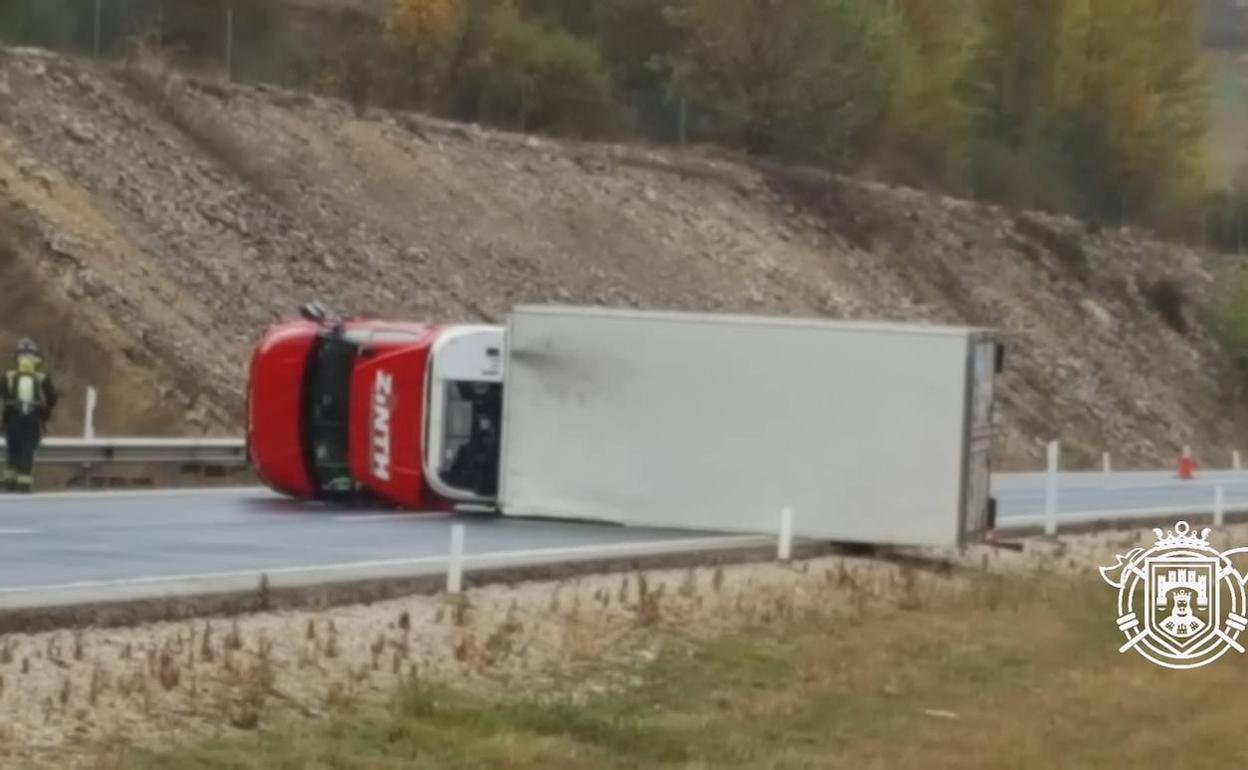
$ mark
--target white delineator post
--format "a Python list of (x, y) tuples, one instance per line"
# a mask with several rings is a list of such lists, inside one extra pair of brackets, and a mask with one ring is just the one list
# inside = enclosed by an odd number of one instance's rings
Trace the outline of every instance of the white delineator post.
[(459, 594), (462, 589), (462, 562), (464, 546), (464, 524), (454, 524), (451, 529), (451, 549), (449, 558), (447, 578), (447, 593), (452, 595)]
[(792, 508), (785, 508), (781, 510), (780, 522), (780, 526), (777, 550), (777, 556), (780, 561), (788, 561), (791, 557), (792, 533)]
[(95, 437), (94, 415), (97, 403), (97, 392), (95, 388), (89, 386), (86, 391), (86, 396), (83, 429), (83, 437), (89, 440)]
[(1107, 474), (1112, 472), (1111, 464), (1111, 460), (1109, 452), (1103, 452), (1102, 456), (1102, 460), (1103, 472)]
[(1057, 517), (1058, 471), (1060, 448), (1060, 443), (1056, 440), (1049, 442), (1047, 449), (1047, 471), (1045, 493), (1045, 535), (1050, 536), (1055, 536), (1057, 532)]
[(1224, 488), (1220, 486), (1215, 489), (1214, 520), (1214, 525), (1220, 527), (1224, 524), (1225, 509), (1224, 500)]
[(1241, 470), (1241, 456), (1239, 450), (1234, 450), (1232, 453), (1232, 465), (1233, 469), (1237, 471)]

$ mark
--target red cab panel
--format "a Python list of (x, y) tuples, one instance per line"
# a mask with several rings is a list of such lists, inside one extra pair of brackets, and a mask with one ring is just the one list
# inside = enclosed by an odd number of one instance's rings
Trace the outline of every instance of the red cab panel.
[(256, 346), (251, 361), (247, 394), (247, 414), (246, 437), (249, 459), (254, 470), (264, 483), (274, 489), (294, 497), (309, 497), (313, 495), (313, 486), (304, 461), (300, 431), (302, 386), (307, 358), (319, 328), (309, 321), (292, 321), (271, 328)]
[(405, 341), (402, 345), (366, 347), (352, 374), (349, 446), (349, 462), (351, 476), (373, 492), (400, 505), (413, 508), (425, 506), (434, 501), (428, 499), (424, 481), (422, 435), (425, 416), (425, 383), (430, 351), (436, 332), (428, 327), (418, 339)]

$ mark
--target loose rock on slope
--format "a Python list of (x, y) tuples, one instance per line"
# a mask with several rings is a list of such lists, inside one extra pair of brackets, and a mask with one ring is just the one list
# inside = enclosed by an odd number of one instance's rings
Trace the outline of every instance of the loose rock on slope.
[(359, 119), (348, 106), (302, 95), (188, 82), (144, 64), (109, 69), (30, 51), (15, 51), (0, 68), (0, 216), (17, 223), (0, 242), (0, 257), (35, 276), (44, 302), (68, 316), (73, 331), (113, 360), (138, 362), (117, 372), (129, 395), (173, 415), (160, 423), (167, 430), (187, 429), (182, 414), (192, 412), (205, 430), (237, 432), (248, 347), (263, 327), (314, 296), (345, 310), (451, 321), (498, 320), (518, 302), (539, 301), (976, 323), (1000, 327), (1011, 350), (1002, 386), (997, 468), (1037, 466), (1044, 440), (1060, 436), (1076, 461), (1110, 450), (1125, 464), (1169, 463), (1180, 444), (1191, 443), (1212, 462), (1224, 462), (1236, 440), (1234, 416), (1221, 385), (1218, 352), (1190, 311), (1179, 310), (1185, 330), (1156, 310), (1153, 287), (1168, 281), (1196, 302), (1211, 281), (1204, 255), (1133, 232), (1089, 229), (1071, 220), (1002, 210), (908, 190), (794, 170), (768, 169), (687, 153), (665, 153), (517, 136), (402, 114), (373, 112)]

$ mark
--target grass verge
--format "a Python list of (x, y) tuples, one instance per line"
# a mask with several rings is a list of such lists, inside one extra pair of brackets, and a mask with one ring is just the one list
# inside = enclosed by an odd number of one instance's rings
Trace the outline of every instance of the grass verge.
[(306, 724), (155, 753), (114, 747), (96, 766), (149, 770), (227, 768), (500, 768), (949, 768), (1156, 768), (1234, 766), (1243, 753), (1239, 736), (1248, 708), (1231, 696), (1248, 677), (1248, 663), (1233, 654), (1202, 670), (1169, 671), (1118, 650), (1113, 591), (1093, 577), (1003, 577), (986, 575), (972, 590), (850, 611), (813, 611), (706, 640), (687, 630), (666, 635), (663, 654), (634, 670), (615, 671), (620, 686), (487, 696), (414, 681), (403, 686), (388, 708), (337, 711), (310, 729)]

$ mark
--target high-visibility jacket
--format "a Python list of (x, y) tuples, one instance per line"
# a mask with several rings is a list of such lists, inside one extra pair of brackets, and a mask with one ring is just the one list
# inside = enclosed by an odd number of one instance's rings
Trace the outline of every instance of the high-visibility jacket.
[(37, 359), (31, 356), (19, 356), (17, 369), (6, 371), (0, 396), (5, 422), (15, 416), (26, 416), (34, 414), (46, 421), (50, 418), (59, 396), (48, 373), (42, 370)]

